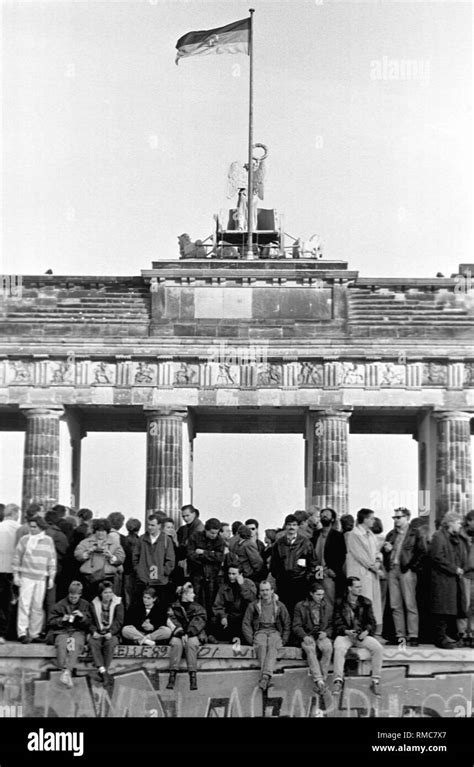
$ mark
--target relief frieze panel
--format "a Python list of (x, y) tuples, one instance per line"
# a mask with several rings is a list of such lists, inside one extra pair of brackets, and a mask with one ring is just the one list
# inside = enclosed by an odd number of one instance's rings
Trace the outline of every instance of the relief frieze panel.
[(213, 362), (206, 358), (190, 361), (172, 359), (138, 360), (119, 358), (115, 361), (82, 359), (70, 355), (62, 360), (46, 359), (0, 360), (0, 386), (77, 386), (153, 387), (166, 388), (306, 388), (315, 389), (352, 388), (405, 388), (436, 387), (451, 388), (474, 387), (474, 362), (403, 361), (361, 360), (348, 361), (334, 360), (258, 360), (254, 361), (218, 359)]

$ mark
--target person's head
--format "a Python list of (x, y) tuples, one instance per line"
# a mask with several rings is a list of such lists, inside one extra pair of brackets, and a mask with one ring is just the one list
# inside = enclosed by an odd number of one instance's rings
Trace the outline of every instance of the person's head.
[(108, 533), (110, 532), (110, 523), (108, 519), (102, 518), (92, 519), (92, 532), (98, 541), (104, 542), (107, 538)]
[(252, 538), (256, 539), (258, 536), (259, 523), (256, 519), (250, 518), (245, 521), (245, 526), (249, 528), (250, 529)]
[(156, 514), (152, 514), (148, 517), (147, 524), (147, 530), (150, 535), (154, 537), (160, 534), (162, 529), (162, 522), (161, 518)]
[(17, 521), (19, 517), (20, 513), (20, 507), (16, 504), (12, 503), (10, 504), (6, 504), (4, 514), (4, 519), (11, 519)]
[(110, 580), (104, 580), (99, 584), (98, 591), (99, 597), (102, 602), (106, 605), (110, 603), (114, 597), (113, 584)]
[(474, 533), (474, 510), (472, 510), (466, 513), (464, 520), (464, 524), (466, 531), (470, 534)]
[(191, 524), (199, 515), (199, 510), (195, 508), (192, 504), (186, 504), (181, 509), (181, 514), (185, 524)]
[(311, 584), (309, 590), (309, 595), (310, 599), (314, 601), (316, 604), (320, 604), (325, 597), (325, 590), (321, 582), (316, 581)]
[(298, 523), (299, 527), (305, 524), (308, 520), (310, 515), (304, 510), (296, 510), (293, 515), (296, 519)]
[(78, 581), (72, 581), (68, 588), (68, 601), (73, 605), (78, 603), (82, 595), (83, 589), (82, 583)]
[(56, 526), (60, 518), (58, 513), (57, 510), (51, 509), (46, 512), (44, 518), (48, 526)]
[(173, 536), (176, 532), (175, 525), (173, 518), (169, 517), (165, 517), (162, 524), (162, 528), (165, 534), (169, 536)]
[(227, 574), (229, 582), (232, 583), (236, 582), (239, 574), (242, 574), (242, 569), (240, 565), (236, 562), (231, 562), (227, 568)]
[(112, 530), (119, 531), (122, 527), (124, 523), (125, 518), (123, 514), (119, 512), (113, 512), (108, 515), (107, 519), (110, 523)]
[(273, 597), (273, 589), (272, 585), (269, 581), (265, 580), (260, 582), (259, 587), (259, 595), (263, 602), (270, 602)]
[(206, 537), (212, 540), (216, 539), (219, 534), (221, 525), (220, 521), (216, 518), (211, 518), (206, 521), (205, 526), (205, 531)]
[(67, 510), (65, 506), (61, 504), (55, 504), (52, 508), (52, 510), (57, 512), (58, 518), (58, 520), (64, 518), (66, 514)]
[(247, 540), (251, 539), (252, 535), (252, 534), (249, 528), (245, 525), (241, 524), (238, 529), (237, 532), (238, 536), (243, 540)]
[(357, 513), (357, 524), (366, 528), (366, 529), (370, 529), (372, 527), (374, 518), (374, 513), (372, 510), (365, 508), (361, 508)]
[(341, 516), (340, 520), (342, 533), (350, 532), (354, 527), (354, 517), (350, 514), (346, 514)]
[(441, 527), (445, 529), (450, 533), (458, 533), (461, 527), (462, 521), (462, 517), (458, 513), (450, 511), (451, 512), (446, 512), (441, 521)]
[(293, 513), (286, 516), (284, 523), (284, 527), (287, 534), (293, 536), (297, 533), (298, 529), (298, 521)]
[(130, 518), (126, 521), (125, 526), (129, 534), (138, 534), (139, 531), (141, 527), (141, 521), (135, 518)]
[(275, 529), (267, 529), (266, 528), (265, 533), (264, 541), (267, 546), (272, 545), (275, 543), (277, 534), (277, 530)]
[(29, 530), (32, 535), (36, 535), (42, 532), (47, 528), (47, 524), (42, 516), (36, 515), (29, 522)]
[(380, 518), (378, 517), (374, 517), (374, 519), (372, 527), (372, 532), (376, 535), (380, 535), (383, 531), (383, 524)]
[(157, 597), (157, 593), (155, 588), (151, 587), (146, 587), (143, 592), (142, 599), (144, 605), (146, 609), (151, 609), (156, 601)]
[[(410, 521), (411, 513), (407, 508), (403, 507), (399, 507), (394, 510), (392, 518), (394, 521), (394, 526), (395, 530), (402, 531), (407, 527)], [(375, 532), (373, 528), (371, 529)]]
[(335, 510), (329, 507), (326, 507), (320, 510), (320, 520), (323, 527), (328, 527), (334, 524), (336, 520), (337, 516)]
[(221, 524), (220, 531), (221, 536), (227, 541), (232, 537), (232, 533), (230, 524), (226, 522), (222, 522)]
[(361, 595), (362, 586), (361, 582), (359, 578), (355, 576), (349, 576), (346, 580), (346, 587), (348, 595), (354, 597)]
[(44, 517), (44, 513), (45, 513), (43, 505), (35, 502), (32, 502), (27, 508), (25, 512), (25, 518), (28, 523), (33, 517), (38, 516)]
[(180, 601), (186, 603), (193, 602), (195, 598), (194, 588), (191, 582), (189, 581), (178, 587), (176, 591), (178, 597), (179, 597)]
[(83, 523), (88, 523), (93, 517), (93, 513), (90, 509), (86, 508), (82, 508), (77, 511), (77, 516), (81, 521)]
[(238, 531), (241, 525), (243, 525), (243, 523), (241, 521), (237, 520), (233, 522), (231, 526), (232, 534), (234, 536), (238, 534)]

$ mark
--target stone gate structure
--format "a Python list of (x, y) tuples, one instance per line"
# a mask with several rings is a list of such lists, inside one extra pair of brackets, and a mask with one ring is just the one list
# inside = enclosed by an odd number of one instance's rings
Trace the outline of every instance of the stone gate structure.
[(192, 442), (198, 431), (302, 433), (306, 442), (305, 477), (307, 506), (329, 504), (342, 514), (348, 510), (348, 433), (409, 433), (418, 441), (419, 489), (424, 492), (432, 521), (449, 509), (464, 513), (472, 507), (471, 474), (471, 425), (474, 414), (474, 292), (471, 288), (469, 265), (461, 265), (458, 275), (450, 278), (368, 278), (348, 269), (345, 262), (283, 259), (249, 261), (212, 259), (156, 262), (139, 277), (28, 276), (4, 283), (0, 308), (0, 428), (24, 431), (23, 506), (34, 500), (57, 502), (59, 485), (59, 421), (64, 418), (69, 426), (72, 451), (71, 504), (79, 505), (81, 440), (91, 431), (147, 431), (146, 511), (161, 510), (177, 518), (181, 504), (192, 500)]

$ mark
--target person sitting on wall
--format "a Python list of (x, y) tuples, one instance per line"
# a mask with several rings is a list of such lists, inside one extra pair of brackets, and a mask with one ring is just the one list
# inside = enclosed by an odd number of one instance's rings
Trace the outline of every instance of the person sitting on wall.
[(172, 631), (166, 626), (167, 616), (166, 610), (159, 601), (156, 589), (152, 587), (146, 587), (143, 593), (141, 603), (132, 604), (125, 617), (125, 624), (122, 630), (122, 636), (128, 641), (132, 643), (147, 646), (155, 646), (156, 643), (160, 643), (170, 639)]
[(259, 598), (247, 606), (242, 625), (242, 631), (247, 644), (254, 646), (260, 664), (261, 672), (259, 686), (264, 692), (272, 685), (271, 681), (277, 658), (278, 650), (288, 642), (290, 631), (290, 616), (284, 604), (280, 602), (269, 581), (262, 581), (259, 585)]
[(340, 694), (343, 684), (343, 674), (345, 657), (350, 647), (365, 648), (370, 652), (372, 663), (372, 676), (370, 688), (375, 695), (380, 695), (379, 689), (383, 656), (383, 647), (375, 638), (376, 624), (371, 601), (361, 595), (362, 586), (359, 578), (355, 576), (349, 576), (346, 581), (347, 588), (345, 596), (336, 606), (334, 617), (334, 626), (336, 637), (334, 644), (334, 671), (333, 694)]
[(235, 638), (243, 639), (242, 628), (242, 622), (247, 606), (256, 599), (257, 590), (254, 582), (243, 576), (241, 566), (237, 563), (228, 564), (225, 582), (219, 588), (213, 606), (213, 632), (216, 639), (226, 642), (230, 642)]
[(105, 580), (99, 584), (99, 595), (93, 599), (91, 606), (91, 634), (88, 640), (90, 650), (102, 682), (107, 682), (108, 670), (113, 658), (114, 650), (119, 642), (120, 632), (123, 626), (124, 614), (122, 600), (114, 593), (112, 581)]
[[(326, 600), (325, 590), (320, 581), (316, 581), (310, 585), (308, 598), (297, 603), (295, 607), (292, 629), (295, 636), (300, 642), (307, 659), (312, 679), (313, 679), (315, 692), (322, 694), (326, 691), (326, 685), (332, 652), (332, 612)], [(317, 655), (318, 649), (321, 653), (321, 663), (319, 663)]]
[(56, 648), (58, 668), (62, 670), (60, 682), (69, 688), (73, 687), (72, 675), (77, 665), (78, 657), (82, 653), (86, 639), (86, 635), (90, 629), (91, 621), (90, 604), (82, 598), (83, 586), (79, 581), (72, 581), (69, 586), (67, 596), (56, 603), (53, 607), (48, 625), (48, 632), (46, 638), (47, 644), (54, 644)]
[(197, 655), (200, 644), (204, 644), (206, 640), (205, 628), (207, 616), (203, 606), (195, 602), (195, 595), (192, 583), (188, 581), (176, 590), (177, 599), (168, 609), (167, 627), (171, 629), (170, 646), (170, 668), (168, 684), (166, 689), (173, 689), (182, 656), (185, 655), (190, 679), (190, 690), (197, 690)]

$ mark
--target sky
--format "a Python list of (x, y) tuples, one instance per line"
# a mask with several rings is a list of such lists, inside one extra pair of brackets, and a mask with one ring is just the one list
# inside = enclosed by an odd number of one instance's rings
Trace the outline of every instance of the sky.
[[(4, 274), (40, 274), (51, 268), (55, 274), (138, 275), (155, 260), (178, 258), (177, 236), (184, 232), (202, 240), (213, 232), (213, 214), (235, 201), (226, 199), (226, 177), (230, 162), (247, 158), (249, 57), (225, 55), (187, 58), (175, 65), (175, 43), (185, 32), (222, 26), (248, 15), (248, 4), (231, 0), (144, 0), (132, 2), (74, 0), (2, 2), (2, 38), (1, 269)], [(284, 230), (293, 237), (320, 234), (325, 258), (345, 260), (363, 276), (431, 276), (456, 272), (459, 263), (472, 261), (472, 4), (468, 2), (292, 0), (254, 0), (254, 140), (269, 146), (264, 204), (284, 215)], [(200, 435), (195, 442), (195, 502), (229, 519), (236, 509), (274, 527), (286, 513), (302, 506), (303, 440), (290, 437)], [(144, 506), (145, 435), (95, 435), (84, 440), (82, 504), (105, 511), (134, 509), (137, 517)], [(351, 441), (351, 502), (356, 509), (374, 494), (416, 493), (416, 443), (408, 437), (352, 436)], [(13, 500), (21, 487), (22, 434), (0, 435), (0, 476), (4, 499)]]

